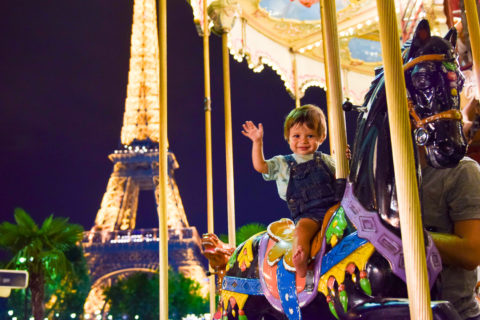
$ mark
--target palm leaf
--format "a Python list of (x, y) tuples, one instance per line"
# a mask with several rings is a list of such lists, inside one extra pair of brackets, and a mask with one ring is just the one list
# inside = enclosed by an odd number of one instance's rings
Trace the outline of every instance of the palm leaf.
[(1, 233), (0, 242), (0, 246), (6, 248), (13, 247), (15, 244), (19, 234), (17, 226), (7, 222), (4, 222), (0, 224), (0, 235)]
[(35, 232), (39, 229), (37, 225), (31, 217), (21, 208), (16, 208), (14, 211), (14, 217), (17, 224), (20, 228), (33, 231)]
[(53, 219), (53, 215), (50, 215), (43, 223), (40, 229), (40, 231), (47, 230), (49, 229)]
[(68, 219), (64, 218), (52, 218), (47, 225), (42, 226), (41, 233), (43, 235), (45, 243), (49, 248), (54, 249), (59, 249), (63, 251), (67, 250), (73, 246), (82, 239), (83, 231), (83, 227), (77, 224), (72, 224), (68, 223)]
[(57, 236), (57, 235), (62, 233), (67, 226), (68, 224), (68, 219), (64, 218), (52, 218), (47, 225), (46, 224), (44, 229), (42, 225), (42, 227), (41, 232), (47, 236), (49, 237), (53, 236)]
[(52, 236), (51, 240), (55, 241), (54, 246), (65, 251), (73, 246), (82, 239), (83, 233), (83, 228), (79, 225), (67, 225), (62, 231)]
[(68, 274), (68, 273), (72, 272), (72, 268), (71, 264), (66, 257), (62, 250), (52, 250), (40, 253), (39, 258), (41, 260), (45, 274), (50, 281), (54, 281), (62, 279), (64, 275)]

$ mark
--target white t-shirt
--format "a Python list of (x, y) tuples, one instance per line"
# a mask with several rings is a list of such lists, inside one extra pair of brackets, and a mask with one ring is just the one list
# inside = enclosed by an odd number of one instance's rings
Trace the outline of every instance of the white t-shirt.
[[(280, 198), (286, 201), (286, 193), (289, 181), (290, 173), (290, 169), (286, 160), (283, 155), (278, 155), (270, 159), (266, 160), (268, 167), (268, 173), (262, 174), (263, 178), (267, 181), (275, 180)], [(320, 152), (320, 155), (323, 162), (330, 168), (333, 173), (335, 173), (335, 163), (333, 158), (329, 155)], [(303, 155), (293, 154), (292, 155), (297, 163), (298, 164), (309, 161), (313, 159), (314, 154)]]

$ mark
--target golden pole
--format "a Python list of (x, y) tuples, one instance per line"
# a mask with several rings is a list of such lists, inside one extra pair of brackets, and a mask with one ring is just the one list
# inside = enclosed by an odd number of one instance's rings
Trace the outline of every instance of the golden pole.
[[(206, 180), (207, 202), (207, 232), (214, 234), (213, 195), (212, 162), (212, 150), (211, 127), (211, 95), (210, 84), (209, 41), (209, 35), (210, 33), (208, 25), (207, 0), (203, 0), (203, 42), (204, 64), (204, 101), (205, 123), (206, 159)], [(216, 288), (215, 275), (209, 264), (209, 270), (212, 274), (209, 278), (209, 297), (210, 313), (212, 316), (215, 312), (215, 300)]]
[(292, 52), (292, 62), (294, 81), (294, 88), (293, 93), (295, 97), (295, 107), (298, 108), (300, 107), (299, 88), (298, 87), (298, 77), (296, 59), (296, 53), (294, 52)]
[(227, 184), (227, 193), (228, 235), (229, 243), (232, 247), (236, 247), (235, 232), (235, 216), (234, 193), (233, 157), (232, 129), (231, 98), (230, 81), (229, 58), (228, 45), (227, 47), (228, 33), (223, 31), (222, 36), (222, 46), (223, 66), (224, 88), (224, 102), (225, 124), (226, 162)]
[(330, 130), (329, 138), (333, 147), (336, 166), (336, 178), (346, 178), (349, 170), (347, 160), (345, 155), (346, 149), (346, 135), (345, 122), (342, 107), (342, 94), (340, 70), (339, 48), (337, 30), (335, 1), (327, 0), (320, 0), (322, 19), (322, 24), (324, 40), (325, 65), (328, 65), (328, 71), (326, 68), (327, 80), (327, 91), (328, 115)]
[(158, 25), (159, 53), (159, 70), (160, 74), (159, 78), (160, 84), (160, 118), (159, 159), (159, 253), (159, 316), (160, 320), (168, 320), (168, 238), (167, 215), (167, 195), (168, 173), (168, 163), (167, 159), (168, 155), (167, 122), (167, 47), (166, 0), (159, 0), (158, 13), (158, 17), (157, 21)]
[(418, 193), (416, 172), (407, 102), (406, 89), (396, 16), (394, 0), (377, 0), (381, 43), (384, 66), (386, 93), (391, 136), (393, 159), (400, 220), (409, 304), (411, 319), (432, 319), (432, 312), (430, 306), (430, 295), (426, 264), (425, 251), (419, 197)]
[(480, 36), (479, 17), (478, 19), (476, 0), (464, 0), (465, 9), (467, 20), (468, 29), (469, 33), (471, 46), (473, 62), (473, 69), (476, 76), (477, 84), (476, 86), (477, 90), (477, 95), (475, 96), (480, 96)]
[[(325, 43), (325, 41), (322, 41), (322, 46), (324, 57), (325, 89), (324, 89), (326, 93), (327, 107), (328, 106), (332, 105), (330, 101), (329, 100), (329, 94), (327, 94), (327, 88), (329, 81), (328, 75), (329, 73), (328, 68), (328, 64), (326, 61), (327, 51)], [(332, 156), (335, 152), (334, 151), (334, 142), (331, 134), (330, 133), (329, 138), (330, 153)], [(322, 29), (322, 39), (326, 39), (325, 30), (326, 28), (325, 23), (325, 19), (321, 19)], [(320, 6), (321, 12), (321, 17), (327, 16), (326, 15), (325, 8), (326, 7), (322, 5)], [(327, 112), (328, 125), (329, 127), (332, 122), (331, 117), (331, 112)]]

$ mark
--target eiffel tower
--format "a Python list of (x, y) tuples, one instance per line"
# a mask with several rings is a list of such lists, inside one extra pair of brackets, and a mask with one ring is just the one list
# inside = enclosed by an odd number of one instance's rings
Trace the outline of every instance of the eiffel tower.
[[(114, 164), (112, 173), (91, 231), (85, 232), (82, 244), (90, 271), (92, 286), (84, 308), (85, 315), (97, 315), (104, 312), (103, 288), (111, 285), (116, 279), (127, 276), (134, 272), (155, 272), (158, 268), (158, 229), (135, 229), (139, 194), (141, 190), (152, 190), (158, 206), (158, 186), (159, 98), (158, 45), (155, 0), (134, 0), (130, 63), (123, 125), (121, 131), (122, 150), (114, 150), (108, 157)], [(201, 253), (200, 238), (195, 227), (189, 226), (173, 174), (178, 165), (173, 153), (168, 153), (169, 181), (167, 195), (169, 265), (185, 275), (198, 281), (203, 288), (202, 293), (206, 294), (207, 290), (205, 269), (207, 262)]]

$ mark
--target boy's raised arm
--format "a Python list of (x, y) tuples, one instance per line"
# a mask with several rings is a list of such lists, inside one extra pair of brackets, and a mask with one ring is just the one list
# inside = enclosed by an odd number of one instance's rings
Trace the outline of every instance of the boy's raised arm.
[(242, 134), (249, 138), (252, 142), (252, 160), (253, 166), (256, 171), (260, 173), (268, 173), (268, 166), (264, 158), (263, 151), (263, 124), (259, 123), (258, 127), (251, 121), (247, 121), (241, 126), (243, 127)]

